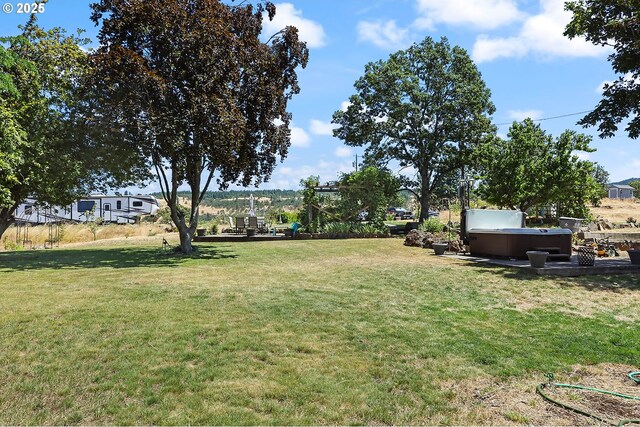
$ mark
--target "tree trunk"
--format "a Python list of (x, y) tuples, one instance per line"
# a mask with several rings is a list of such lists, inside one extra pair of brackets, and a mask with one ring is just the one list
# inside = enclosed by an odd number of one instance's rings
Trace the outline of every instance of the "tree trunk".
[(18, 204), (14, 204), (11, 208), (4, 208), (0, 209), (0, 239), (5, 231), (15, 222), (15, 218), (13, 217), (16, 207), (17, 209)]
[(1, 219), (0, 220), (0, 238), (1, 238), (5, 231), (10, 227), (13, 222), (14, 221), (8, 221)]
[(421, 179), (420, 198), (420, 210), (419, 223), (423, 223), (428, 217), (429, 210), (430, 206), (430, 199), (431, 193), (429, 188), (429, 184), (428, 184), (426, 175)]
[(172, 219), (177, 228), (178, 228), (180, 240), (180, 249), (182, 253), (186, 254), (190, 254), (193, 252), (192, 241), (197, 225), (197, 218), (189, 224), (191, 225), (187, 227), (185, 217), (178, 215), (178, 211), (177, 206), (170, 206)]
[(185, 227), (179, 227), (180, 247), (182, 253), (187, 254), (191, 254), (193, 251), (192, 243), (193, 233), (190, 228), (189, 228)]

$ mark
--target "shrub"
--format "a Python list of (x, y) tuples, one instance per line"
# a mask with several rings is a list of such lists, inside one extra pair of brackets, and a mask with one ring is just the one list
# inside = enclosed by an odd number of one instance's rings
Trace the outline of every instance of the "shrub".
[(438, 233), (444, 231), (444, 224), (442, 224), (438, 218), (433, 217), (426, 220), (420, 224), (419, 229), (421, 231), (433, 233)]
[(3, 239), (3, 246), (5, 250), (10, 251), (18, 251), (23, 249), (23, 247), (17, 243), (12, 239), (11, 239), (7, 236), (6, 235)]
[(370, 223), (368, 224), (361, 224), (357, 226), (355, 231), (360, 233), (367, 234), (383, 234), (385, 235), (389, 233), (389, 229), (388, 227), (383, 225), (382, 227)]
[(266, 217), (267, 221), (271, 222), (280, 223), (287, 223), (300, 222), (299, 219), (298, 212), (288, 212), (280, 210), (272, 210), (267, 213)]
[(346, 234), (352, 232), (353, 228), (353, 225), (349, 223), (331, 222), (326, 224), (322, 228), (322, 232), (330, 234)]
[(389, 230), (387, 226), (379, 226), (372, 223), (365, 224), (355, 223), (348, 223), (332, 222), (324, 225), (321, 231), (330, 234), (346, 234), (350, 233), (373, 234), (388, 234)]
[(89, 229), (93, 236), (93, 241), (97, 240), (97, 233), (100, 227), (104, 222), (104, 219), (101, 217), (96, 217), (93, 221), (89, 222), (88, 227), (89, 225)]
[[(156, 217), (158, 218), (159, 222), (169, 224), (173, 224), (171, 216), (170, 207), (166, 206), (159, 209), (156, 213)], [(182, 212), (186, 217), (189, 213), (189, 209), (179, 204), (178, 210)]]
[(282, 219), (283, 217), (285, 223), (288, 223), (299, 222), (299, 217), (298, 212), (282, 212)]
[(58, 230), (58, 237), (55, 243), (59, 243), (63, 241), (65, 237), (66, 229), (66, 224), (64, 223), (60, 223)]
[(207, 233), (211, 235), (214, 235), (218, 233), (218, 223), (216, 222), (210, 222), (206, 228), (207, 228)]

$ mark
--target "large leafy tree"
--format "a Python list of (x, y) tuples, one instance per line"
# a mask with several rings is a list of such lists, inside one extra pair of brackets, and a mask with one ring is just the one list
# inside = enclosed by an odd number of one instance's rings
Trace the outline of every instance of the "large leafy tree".
[(483, 144), (476, 152), (482, 180), (479, 189), (480, 196), (485, 200), (498, 206), (527, 211), (533, 208), (558, 204), (558, 215), (577, 216), (588, 216), (587, 203), (592, 203), (601, 197), (601, 186), (595, 178), (595, 164), (585, 160), (580, 160), (575, 151), (594, 152), (589, 146), (591, 137), (568, 130), (555, 139), (530, 119), (526, 119), (523, 123), (514, 122), (509, 131), (506, 140), (497, 137)]
[(339, 199), (337, 203), (338, 211), (345, 221), (356, 221), (364, 214), (364, 219), (381, 228), (383, 227), (387, 208), (399, 204), (399, 194), (400, 182), (390, 171), (369, 166), (358, 171), (342, 174), (338, 182), (339, 188)]
[[(136, 152), (145, 155), (158, 177), (163, 196), (171, 210), (171, 217), (179, 231), (182, 252), (192, 252), (191, 240), (197, 226), (200, 203), (213, 178), (222, 189), (232, 182), (248, 185), (270, 177), (277, 158), (286, 156), (290, 141), (290, 115), (286, 110), (288, 100), (299, 90), (295, 68), (306, 65), (308, 56), (306, 45), (299, 41), (296, 27), (288, 27), (273, 36), (265, 43), (260, 40), (263, 16), (274, 17), (276, 8), (269, 2), (252, 5), (225, 4), (217, 0), (102, 0), (93, 6), (92, 20), (101, 27), (99, 38), (101, 46), (91, 58), (94, 71), (93, 116), (95, 120), (113, 124), (111, 129)], [(186, 216), (179, 208), (178, 188), (185, 183), (191, 188), (190, 208)]]
[(640, 63), (638, 59), (640, 55), (640, 18), (638, 14), (640, 3), (636, 0), (580, 0), (567, 2), (564, 7), (573, 13), (572, 18), (565, 30), (565, 35), (571, 38), (582, 36), (594, 44), (613, 48), (613, 52), (608, 56), (613, 68), (620, 78), (609, 84), (605, 84), (602, 99), (591, 113), (586, 115), (579, 123), (585, 126), (597, 126), (601, 137), (610, 137), (614, 135), (620, 123), (630, 118), (625, 129), (630, 137), (636, 139), (640, 134)]
[(310, 176), (300, 181), (300, 185), (303, 189), (302, 193), (303, 195), (302, 206), (298, 215), (300, 222), (305, 228), (311, 232), (316, 232), (325, 225), (329, 218), (328, 212), (324, 209), (331, 207), (328, 204), (333, 201), (329, 195), (320, 193), (316, 189), (320, 184), (319, 176)]
[(490, 118), (495, 109), (490, 100), (490, 91), (485, 85), (479, 72), (465, 50), (457, 46), (451, 47), (445, 37), (437, 43), (428, 37), (421, 42), (391, 55), (388, 60), (366, 64), (364, 75), (355, 84), (357, 93), (349, 98), (350, 104), (347, 110), (334, 113), (333, 122), (340, 126), (333, 133), (348, 145), (366, 147), (365, 155), (370, 159), (369, 164), (380, 164), (390, 160), (397, 160), (402, 167), (414, 167), (418, 176), (411, 184), (419, 189), (416, 193), (421, 208), (420, 221), (426, 220), (434, 192), (453, 174), (467, 164), (472, 146), (494, 130)]
[(599, 199), (603, 198), (608, 196), (608, 189), (610, 176), (608, 172), (604, 168), (602, 165), (595, 163), (593, 165), (593, 170), (592, 175), (595, 180), (598, 184), (600, 188)]
[(106, 170), (100, 166), (104, 152), (89, 135), (79, 108), (81, 104), (81, 82), (87, 71), (87, 54), (80, 48), (84, 40), (66, 34), (63, 29), (42, 30), (32, 16), (19, 36), (1, 38), (0, 50), (0, 236), (15, 221), (14, 213), (18, 205), (30, 195), (43, 204), (67, 205), (75, 198), (92, 190), (107, 185)]

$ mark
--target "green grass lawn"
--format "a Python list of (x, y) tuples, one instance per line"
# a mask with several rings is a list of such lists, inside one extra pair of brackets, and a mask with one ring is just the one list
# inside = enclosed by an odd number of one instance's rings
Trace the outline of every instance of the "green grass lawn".
[[(449, 424), (489, 422), (480, 411), (461, 414), (458, 395), (446, 384), (490, 377), (500, 381), (541, 380), (543, 372), (568, 372), (573, 365), (621, 364), (639, 367), (638, 324), (640, 317), (640, 278), (636, 276), (591, 277), (575, 279), (554, 279), (432, 256), (432, 251), (404, 247), (400, 239), (359, 239), (202, 245), (198, 256), (188, 258), (163, 254), (158, 245), (88, 246), (47, 251), (0, 253), (0, 424)], [(501, 423), (527, 422), (509, 412)]]

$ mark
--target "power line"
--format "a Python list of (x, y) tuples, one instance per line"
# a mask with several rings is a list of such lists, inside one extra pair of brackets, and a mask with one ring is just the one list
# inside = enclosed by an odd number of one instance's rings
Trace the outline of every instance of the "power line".
[[(593, 110), (586, 110), (588, 111), (584, 111), (573, 113), (561, 115), (549, 117), (537, 119), (532, 119), (533, 122), (537, 122), (555, 119), (573, 116), (580, 115), (588, 113), (589, 113)], [(507, 122), (503, 123), (499, 123), (495, 126), (500, 126), (509, 125), (513, 124), (513, 122)], [(520, 123), (524, 121), (525, 120), (519, 121), (513, 121)]]

